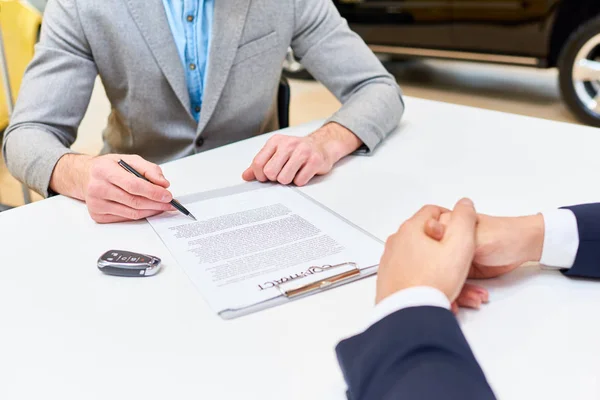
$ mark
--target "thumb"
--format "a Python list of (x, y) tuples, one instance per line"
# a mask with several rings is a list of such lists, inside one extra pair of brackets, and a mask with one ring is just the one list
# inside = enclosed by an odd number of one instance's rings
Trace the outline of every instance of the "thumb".
[(445, 237), (449, 241), (470, 241), (474, 246), (475, 238), (475, 233), (477, 221), (477, 214), (473, 202), (467, 198), (462, 198), (455, 206), (451, 213)]
[(440, 241), (443, 239), (445, 231), (445, 227), (442, 223), (435, 219), (431, 219), (426, 222), (424, 230), (426, 235), (435, 240)]
[(252, 181), (256, 179), (255, 175), (251, 167), (250, 167), (244, 171), (242, 175), (242, 178), (246, 181)]

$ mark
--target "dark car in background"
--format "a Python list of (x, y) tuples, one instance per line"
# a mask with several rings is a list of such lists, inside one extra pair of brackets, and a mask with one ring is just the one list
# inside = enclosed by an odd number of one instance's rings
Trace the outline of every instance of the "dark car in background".
[[(375, 53), (394, 56), (448, 59), (519, 65), (540, 68), (558, 68), (561, 93), (569, 109), (584, 123), (600, 127), (600, 0), (357, 0), (333, 0), (336, 6), (349, 23), (352, 29), (360, 35)], [(302, 73), (301, 64), (295, 62), (291, 53), (283, 66), (287, 76), (297, 76)]]

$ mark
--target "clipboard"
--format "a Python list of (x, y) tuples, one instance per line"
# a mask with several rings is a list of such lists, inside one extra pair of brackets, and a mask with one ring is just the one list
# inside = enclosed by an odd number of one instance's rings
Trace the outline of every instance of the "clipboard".
[[(233, 319), (280, 305), (329, 290), (334, 288), (372, 276), (377, 273), (378, 265), (369, 266), (361, 269), (355, 262), (346, 262), (334, 265), (315, 266), (310, 268), (322, 269), (334, 272), (333, 274), (320, 279), (304, 282), (302, 278), (275, 285), (268, 289), (278, 292), (273, 298), (254, 304), (224, 310), (218, 313), (220, 317), (226, 320)], [(339, 268), (343, 270), (338, 272)]]
[[(280, 264), (271, 264), (272, 272), (267, 271), (264, 275), (267, 282), (263, 283), (252, 277), (252, 270), (239, 280), (234, 275), (231, 281), (227, 281), (229, 271), (239, 268), (235, 265), (230, 267), (227, 260), (253, 253), (245, 250), (242, 255), (223, 257), (226, 272), (216, 278), (216, 271), (223, 271), (221, 265), (213, 265), (211, 270), (198, 268), (195, 259), (186, 257), (191, 254), (190, 247), (197, 244), (188, 241), (178, 242), (173, 239), (172, 221), (167, 214), (149, 219), (153, 228), (170, 250), (169, 243), (176, 249), (174, 256), (215, 313), (224, 319), (232, 319), (297, 300), (359, 280), (376, 274), (384, 243), (374, 235), (340, 215), (323, 204), (294, 187), (254, 182), (184, 196), (179, 199), (187, 208), (196, 207), (200, 216), (210, 201), (225, 209), (233, 204), (243, 204), (246, 208), (249, 200), (252, 207), (284, 207), (284, 212), (260, 221), (265, 227), (272, 221), (281, 221), (287, 218), (302, 219), (309, 225), (307, 236), (298, 237), (297, 242), (316, 240), (316, 249), (314, 261), (307, 260), (297, 264), (283, 265), (290, 260), (282, 259)], [(319, 255), (325, 246), (339, 246), (341, 250)], [(270, 249), (278, 249), (290, 243), (270, 244)], [(231, 285), (219, 295), (215, 295), (219, 288)], [(327, 231), (326, 226), (336, 226), (336, 232)], [(228, 205), (223, 206), (223, 199), (232, 199)], [(275, 272), (280, 270), (283, 274), (277, 277)], [(220, 279), (220, 287), (214, 284)], [(247, 208), (252, 212), (258, 208)]]

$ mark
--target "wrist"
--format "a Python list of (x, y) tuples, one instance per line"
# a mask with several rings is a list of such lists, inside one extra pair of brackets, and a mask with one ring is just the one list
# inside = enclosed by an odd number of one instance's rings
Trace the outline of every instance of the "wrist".
[(451, 306), (450, 302), (446, 295), (438, 289), (431, 286), (414, 286), (396, 292), (377, 302), (371, 314), (368, 323), (369, 327), (381, 320), (394, 313), (407, 308), (416, 307), (437, 307), (449, 310)]
[(60, 194), (81, 200), (85, 199), (86, 188), (91, 164), (93, 157), (88, 155), (74, 154), (67, 154), (60, 158), (55, 167), (50, 180), (49, 188), (53, 191)]
[(394, 296), (398, 293), (403, 292), (412, 292), (418, 290), (424, 290), (439, 292), (443, 298), (450, 302), (452, 296), (442, 288), (427, 279), (408, 279), (408, 277), (403, 278), (401, 281), (387, 278), (387, 277), (382, 278), (378, 276), (375, 304), (378, 304), (390, 297)]
[(542, 214), (538, 214), (529, 216), (520, 217), (520, 230), (523, 236), (524, 254), (524, 258), (523, 262), (539, 262), (541, 258), (545, 233), (545, 226)]
[(334, 122), (332, 122), (325, 125), (310, 135), (310, 137), (318, 143), (324, 151), (327, 158), (334, 164), (342, 158), (355, 151), (363, 144), (361, 140), (349, 130), (343, 126)]

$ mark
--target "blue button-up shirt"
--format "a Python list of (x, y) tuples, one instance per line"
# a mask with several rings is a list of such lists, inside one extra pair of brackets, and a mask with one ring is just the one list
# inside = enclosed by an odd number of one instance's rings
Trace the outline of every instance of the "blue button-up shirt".
[(214, 0), (163, 0), (168, 20), (178, 52), (184, 67), (190, 100), (191, 112), (195, 119), (199, 122), (205, 84), (213, 18)]

